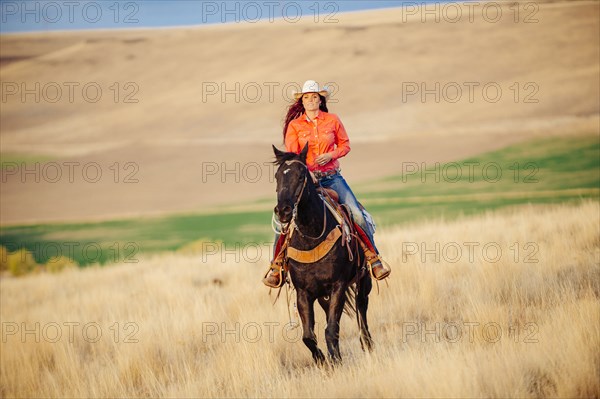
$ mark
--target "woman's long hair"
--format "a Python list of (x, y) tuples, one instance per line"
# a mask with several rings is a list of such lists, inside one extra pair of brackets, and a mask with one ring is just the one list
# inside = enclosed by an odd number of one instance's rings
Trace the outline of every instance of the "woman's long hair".
[[(285, 143), (285, 136), (286, 138), (287, 129), (291, 121), (301, 116), (305, 111), (302, 101), (302, 96), (297, 101), (292, 104), (288, 109), (284, 124), (283, 131), (283, 139)], [(326, 104), (326, 98), (319, 93), (320, 100), (320, 104), (319, 109), (324, 112), (329, 112)]]

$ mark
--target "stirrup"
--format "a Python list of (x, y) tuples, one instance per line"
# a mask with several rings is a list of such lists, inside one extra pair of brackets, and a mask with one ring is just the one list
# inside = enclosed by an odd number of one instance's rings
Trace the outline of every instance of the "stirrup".
[[(376, 280), (383, 280), (388, 277), (391, 273), (391, 269), (388, 267), (386, 267), (381, 259), (378, 255), (375, 255), (367, 258), (367, 262), (371, 276)], [(374, 269), (380, 269), (380, 268), (384, 271), (378, 276), (375, 275)]]
[[(285, 279), (284, 276), (284, 261), (283, 250), (278, 256), (273, 259), (268, 269), (263, 277), (262, 282), (267, 286), (273, 288), (281, 288)], [(274, 273), (279, 273), (279, 278), (277, 283), (269, 281), (268, 277), (272, 277)]]
[[(283, 269), (277, 270), (270, 267), (266, 273), (265, 274), (262, 280), (263, 284), (271, 288), (278, 288), (282, 287), (284, 280), (284, 274)], [(277, 282), (271, 282), (268, 277), (272, 277), (274, 273), (278, 273), (279, 276)]]

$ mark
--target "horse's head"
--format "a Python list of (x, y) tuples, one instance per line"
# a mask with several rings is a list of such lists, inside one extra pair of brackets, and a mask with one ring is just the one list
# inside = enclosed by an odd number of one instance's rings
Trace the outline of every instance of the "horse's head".
[(276, 158), (275, 164), (279, 166), (275, 175), (277, 183), (277, 204), (273, 210), (281, 222), (285, 224), (290, 222), (292, 218), (294, 206), (298, 203), (303, 192), (303, 190), (309, 178), (308, 169), (306, 165), (306, 157), (308, 150), (308, 145), (306, 145), (299, 155), (292, 152), (285, 152), (279, 151), (274, 145), (273, 148)]

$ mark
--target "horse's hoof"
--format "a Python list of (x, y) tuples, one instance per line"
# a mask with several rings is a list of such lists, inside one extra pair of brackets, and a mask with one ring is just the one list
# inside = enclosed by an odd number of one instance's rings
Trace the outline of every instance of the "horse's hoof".
[(333, 356), (331, 357), (329, 362), (332, 368), (333, 367), (338, 366), (342, 364), (342, 360), (340, 356)]
[(321, 366), (325, 364), (326, 363), (326, 359), (322, 352), (319, 349), (317, 353), (316, 351), (313, 355), (313, 358), (315, 362), (318, 366)]
[(373, 341), (370, 339), (365, 339), (361, 338), (360, 341), (362, 350), (372, 352), (374, 348)]

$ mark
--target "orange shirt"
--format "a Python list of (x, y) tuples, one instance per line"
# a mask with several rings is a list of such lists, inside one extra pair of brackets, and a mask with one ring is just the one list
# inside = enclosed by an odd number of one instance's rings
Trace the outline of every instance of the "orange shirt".
[[(338, 159), (346, 155), (350, 150), (350, 144), (348, 136), (344, 127), (337, 115), (320, 111), (314, 120), (315, 124), (304, 114), (298, 118), (292, 120), (288, 126), (285, 139), (285, 144), (287, 151), (291, 152), (300, 153), (307, 142), (309, 146), (307, 157), (307, 164), (310, 171), (319, 171), (323, 172), (335, 169), (339, 167)], [(331, 153), (333, 157), (330, 162), (322, 166), (315, 163), (315, 158), (325, 153)]]

